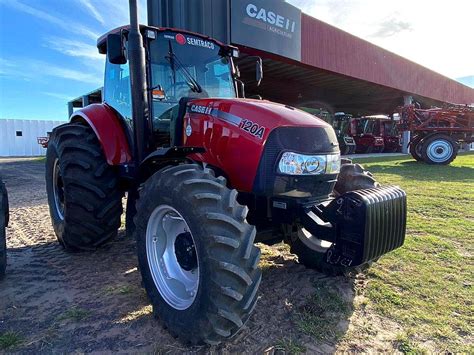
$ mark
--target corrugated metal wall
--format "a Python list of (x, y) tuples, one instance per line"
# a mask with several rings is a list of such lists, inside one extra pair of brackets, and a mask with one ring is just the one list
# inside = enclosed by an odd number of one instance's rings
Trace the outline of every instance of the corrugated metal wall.
[(148, 22), (150, 26), (169, 27), (183, 29), (206, 35), (226, 43), (230, 43), (230, 0), (148, 0)]
[(341, 30), (327, 24), (303, 13), (302, 18), (302, 62), (312, 66), (360, 79), (389, 87), (395, 88), (406, 92), (442, 101), (463, 104), (474, 102), (474, 90), (457, 82), (397, 55)]
[(67, 122), (61, 121), (22, 120), (4, 119), (0, 119), (0, 157), (6, 157), (13, 156), (17, 157), (22, 156), (41, 156), (46, 154), (46, 149), (42, 148), (37, 142), (37, 137), (47, 137), (47, 132), (51, 132), (53, 128)]

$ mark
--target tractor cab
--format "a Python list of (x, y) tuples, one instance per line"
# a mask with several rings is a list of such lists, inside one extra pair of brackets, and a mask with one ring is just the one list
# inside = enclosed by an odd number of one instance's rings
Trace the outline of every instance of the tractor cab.
[(356, 153), (378, 153), (383, 152), (384, 148), (384, 141), (381, 135), (380, 130), (380, 121), (378, 120), (378, 116), (366, 116), (358, 118), (353, 118), (351, 121), (351, 133), (355, 140), (357, 145)]
[(398, 152), (401, 148), (402, 145), (401, 140), (401, 135), (399, 131), (397, 121), (393, 120), (387, 116), (380, 119), (380, 133), (384, 140), (385, 147), (384, 152), (391, 153)]
[[(243, 83), (239, 88), (238, 71), (232, 60), (240, 55), (238, 49), (201, 35), (188, 32), (144, 26), (140, 26), (145, 50), (146, 65), (145, 72), (147, 92), (147, 100), (149, 104), (148, 123), (149, 142), (153, 142), (150, 150), (165, 146), (175, 146), (173, 139), (176, 135), (175, 128), (186, 112), (186, 103), (193, 99), (203, 99), (207, 98), (228, 99), (244, 96)], [(128, 27), (122, 27), (102, 36), (98, 41), (99, 52), (107, 54), (104, 89), (104, 102), (117, 111), (128, 124), (130, 135), (133, 130), (130, 61), (127, 60), (127, 41)], [(257, 81), (261, 81), (261, 60), (257, 60)]]
[(356, 150), (356, 143), (353, 137), (350, 136), (350, 132), (351, 122), (353, 116), (349, 114), (342, 112), (336, 112), (332, 124), (338, 138), (339, 145), (341, 150), (341, 154), (345, 155), (354, 154)]

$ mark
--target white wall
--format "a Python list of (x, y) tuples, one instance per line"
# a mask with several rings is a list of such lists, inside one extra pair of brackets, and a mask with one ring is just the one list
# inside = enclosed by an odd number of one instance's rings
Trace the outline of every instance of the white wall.
[[(38, 137), (47, 137), (47, 132), (51, 132), (53, 128), (61, 124), (66, 123), (65, 121), (53, 121), (31, 120), (0, 119), (0, 156), (6, 157), (11, 156), (41, 156), (46, 154), (46, 150), (36, 142)], [(22, 136), (17, 136), (15, 132), (20, 131), (22, 132)]]

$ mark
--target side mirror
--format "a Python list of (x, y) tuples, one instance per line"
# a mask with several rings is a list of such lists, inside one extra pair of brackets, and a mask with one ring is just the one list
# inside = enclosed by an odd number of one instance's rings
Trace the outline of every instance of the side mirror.
[(256, 66), (256, 76), (257, 86), (260, 86), (261, 82), (263, 78), (263, 65), (261, 57), (257, 57)]
[(107, 37), (107, 56), (110, 63), (115, 64), (126, 64), (127, 60), (125, 54), (124, 47), (122, 41), (122, 34), (109, 34)]

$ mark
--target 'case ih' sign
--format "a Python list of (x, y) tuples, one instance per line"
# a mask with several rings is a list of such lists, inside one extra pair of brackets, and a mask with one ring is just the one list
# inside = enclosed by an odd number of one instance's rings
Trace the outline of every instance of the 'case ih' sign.
[(233, 43), (247, 46), (262, 50), (297, 60), (301, 60), (301, 11), (297, 8), (283, 1), (267, 0), (231, 0), (231, 35)]

